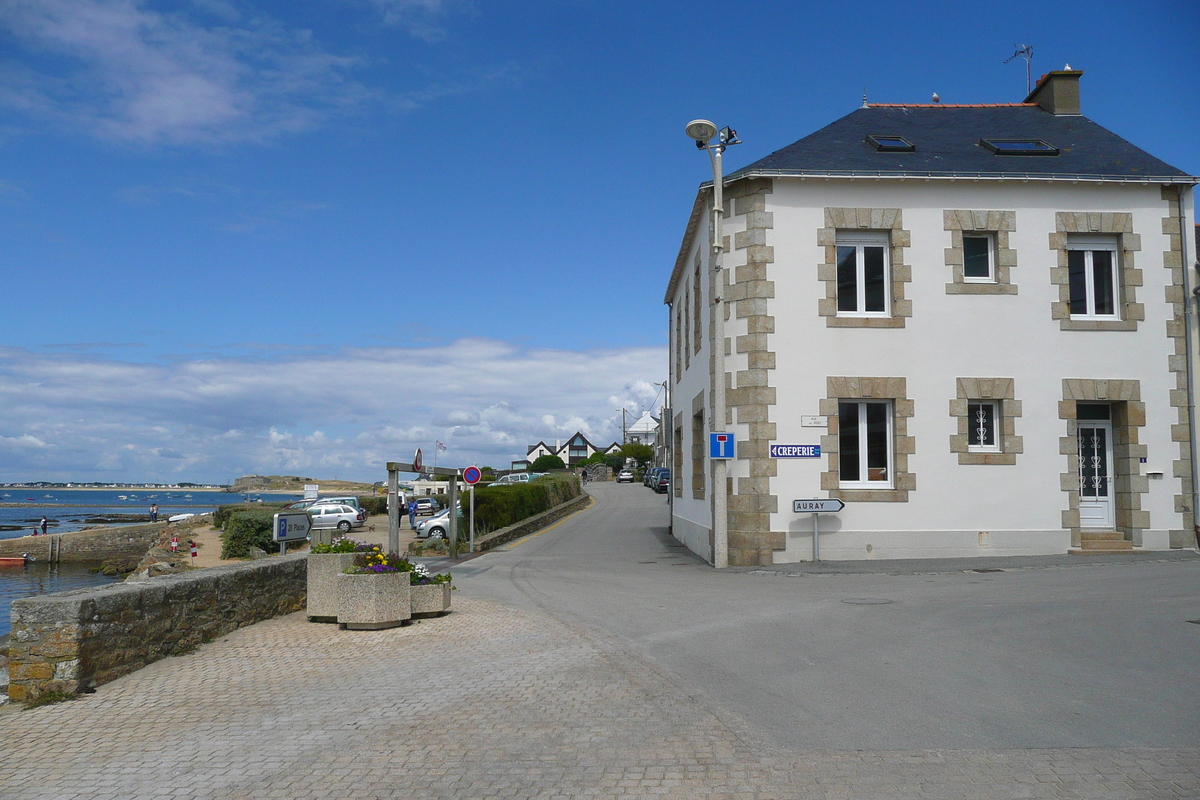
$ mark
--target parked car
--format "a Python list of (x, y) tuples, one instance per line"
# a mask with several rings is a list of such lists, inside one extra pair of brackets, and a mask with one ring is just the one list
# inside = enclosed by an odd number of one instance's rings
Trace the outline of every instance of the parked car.
[(341, 496), (339, 497), (328, 497), (313, 499), (307, 499), (296, 501), (284, 506), (282, 510), (299, 510), (306, 509), (317, 504), (332, 504), (347, 505), (357, 509), (362, 509), (357, 497), (351, 496)]
[(649, 488), (655, 488), (657, 484), (658, 475), (666, 468), (658, 467), (652, 467), (647, 469), (644, 475), (643, 482), (644, 485)]
[(416, 506), (416, 515), (422, 516), (436, 514), (441, 508), (441, 504), (436, 498), (430, 497), (420, 497), (415, 500)]
[(633, 483), (635, 479), (634, 474), (631, 470), (626, 469), (620, 471), (616, 479), (616, 483), (625, 482)]
[(336, 528), (344, 533), (349, 532), (353, 528), (360, 528), (364, 526), (367, 516), (365, 511), (342, 504), (315, 504), (307, 509), (313, 521), (312, 530), (332, 529)]
[[(444, 509), (432, 517), (421, 522), (416, 527), (415, 538), (420, 539), (432, 538), (437, 539), (443, 539), (447, 537), (449, 529), (449, 509)], [(465, 528), (466, 519), (460, 508), (458, 512), (458, 522), (460, 534)]]
[(491, 484), (492, 486), (505, 485), (513, 485), (519, 483), (525, 483), (531, 480), (532, 478), (530, 473), (511, 473), (501, 477)]
[(660, 468), (657, 472), (657, 476), (653, 487), (657, 493), (667, 493), (670, 489), (670, 471), (665, 468)]

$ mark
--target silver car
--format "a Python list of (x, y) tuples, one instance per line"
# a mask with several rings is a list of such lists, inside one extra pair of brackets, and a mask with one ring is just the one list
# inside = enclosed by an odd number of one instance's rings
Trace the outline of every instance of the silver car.
[(346, 505), (336, 504), (320, 504), (309, 507), (307, 510), (313, 521), (311, 530), (336, 529), (344, 533), (349, 531), (353, 528), (360, 528), (364, 526), (366, 519), (366, 515), (364, 511)]
[[(445, 509), (433, 516), (417, 524), (415, 531), (415, 537), (419, 539), (431, 538), (438, 539), (444, 539), (448, 537), (449, 523), (449, 509)], [(458, 529), (460, 533), (465, 529), (465, 517), (460, 510), (458, 514)]]

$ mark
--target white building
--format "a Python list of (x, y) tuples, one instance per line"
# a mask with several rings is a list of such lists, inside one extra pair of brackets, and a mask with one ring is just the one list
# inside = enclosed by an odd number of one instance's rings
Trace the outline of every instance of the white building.
[(699, 190), (667, 291), (671, 335), (673, 534), (701, 556), (713, 559), (712, 480), (707, 433), (726, 429), (737, 437), (736, 458), (729, 462), (727, 555), (733, 565), (807, 560), (813, 552), (811, 515), (792, 513), (794, 499), (837, 498), (846, 509), (821, 518), (821, 558), (847, 559), (1067, 553), (1071, 551), (1195, 547), (1194, 420), (1189, 409), (1196, 323), (1188, 304), (1194, 280), (1190, 243), (1181, 233), (1194, 230), (1193, 178), (1153, 157), (1080, 115), (1078, 70), (1046, 74), (1023, 104), (987, 105), (868, 105), (727, 177), (722, 225), (727, 411), (723, 424), (710, 422), (714, 375), (711, 369), (711, 183)]
[(551, 446), (542, 441), (528, 447), (526, 457), (522, 460), (511, 461), (512, 470), (526, 470), (540, 457), (544, 455), (552, 455), (560, 457), (566, 466), (572, 467), (579, 462), (585, 460), (598, 452), (609, 453), (615, 453), (620, 450), (621, 444), (615, 442), (607, 446), (597, 446), (590, 442), (581, 432), (577, 432), (564, 444), (556, 439), (555, 445)]
[(659, 424), (658, 419), (654, 418), (649, 411), (646, 411), (632, 424), (627, 427), (625, 437), (628, 443), (639, 443), (654, 447)]

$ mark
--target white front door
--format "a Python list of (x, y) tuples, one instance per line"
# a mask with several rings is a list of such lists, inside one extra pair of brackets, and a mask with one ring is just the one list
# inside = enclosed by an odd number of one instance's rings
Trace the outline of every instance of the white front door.
[(1110, 421), (1082, 420), (1077, 423), (1079, 448), (1080, 494), (1079, 511), (1081, 529), (1114, 528), (1112, 428)]

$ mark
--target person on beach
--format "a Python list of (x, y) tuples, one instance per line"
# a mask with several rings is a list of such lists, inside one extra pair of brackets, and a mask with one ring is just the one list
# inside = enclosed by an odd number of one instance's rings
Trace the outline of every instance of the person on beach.
[(157, 521), (158, 515), (158, 507), (156, 503), (153, 503), (150, 508), (150, 520), (152, 523)]
[(47, 535), (48, 523), (47, 518), (43, 515), (41, 518), (39, 525), (41, 533), (41, 535)]

